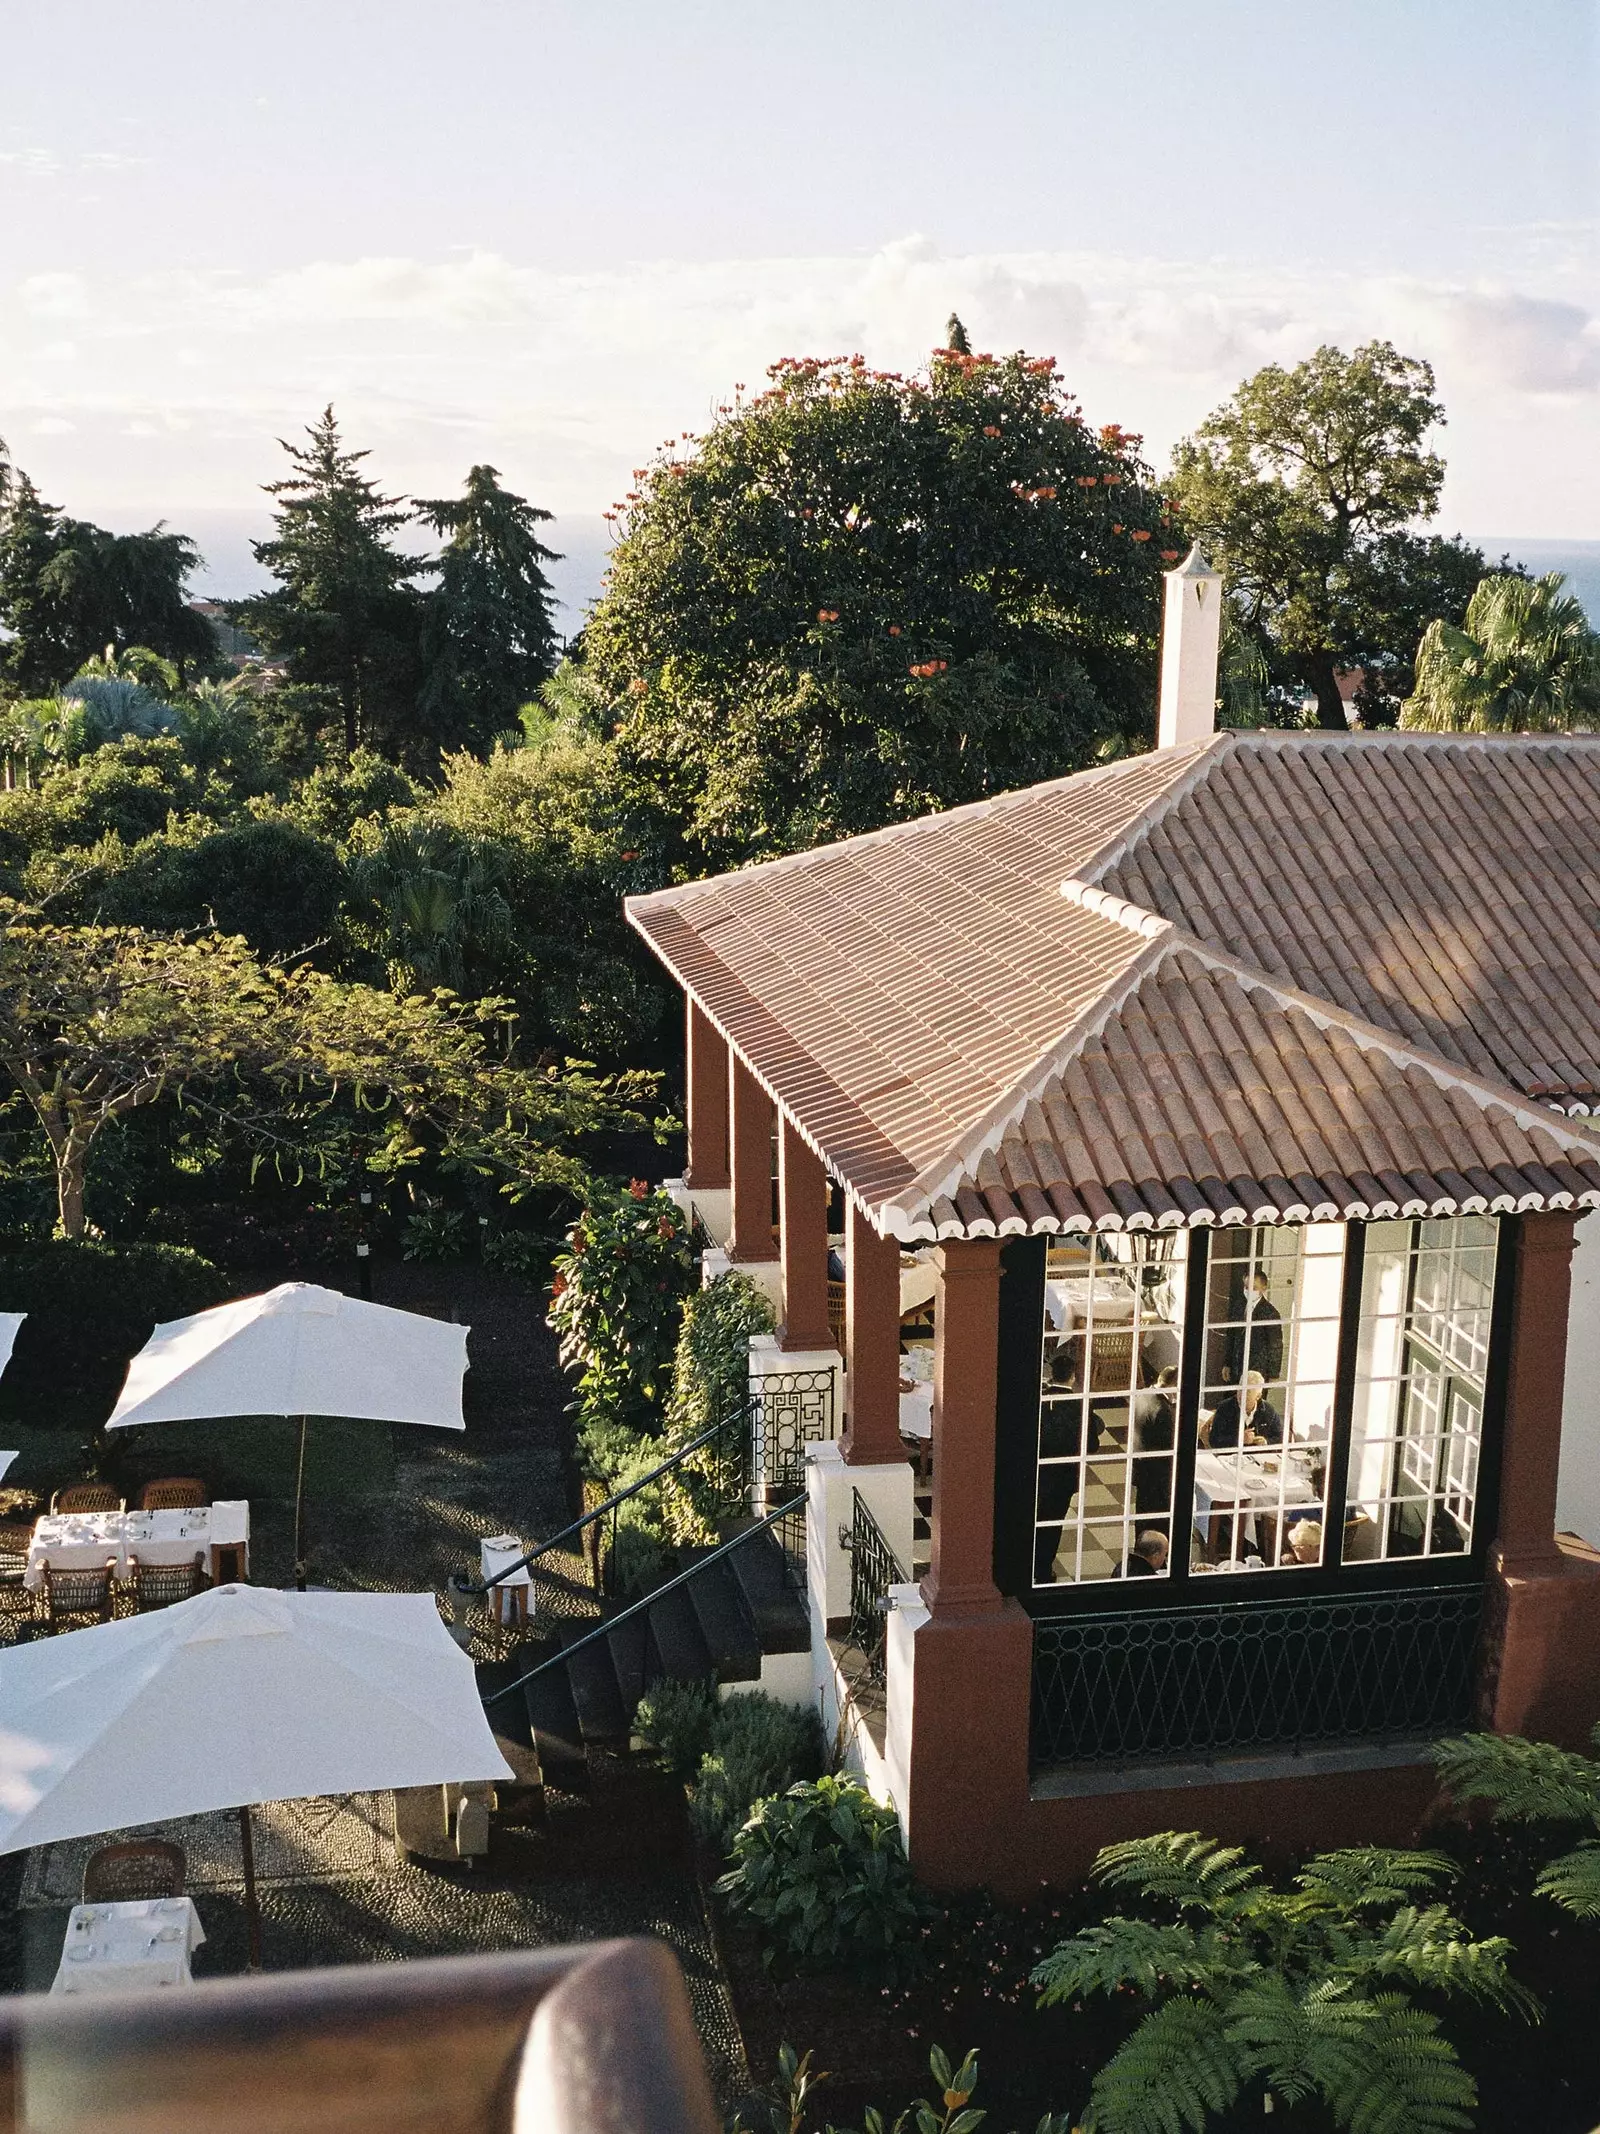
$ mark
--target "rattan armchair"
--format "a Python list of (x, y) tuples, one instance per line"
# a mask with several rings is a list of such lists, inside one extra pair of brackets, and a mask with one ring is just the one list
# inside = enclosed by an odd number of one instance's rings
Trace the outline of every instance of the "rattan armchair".
[(51, 1632), (110, 1621), (113, 1580), (115, 1561), (108, 1561), (103, 1567), (83, 1569), (60, 1569), (47, 1563), (44, 1567), (44, 1595), (46, 1624)]
[(183, 1896), (187, 1862), (183, 1849), (174, 1843), (151, 1838), (124, 1841), (97, 1849), (86, 1862), (82, 1883), (83, 1903), (110, 1903)]
[(207, 1583), (204, 1556), (197, 1553), (192, 1562), (176, 1564), (147, 1564), (135, 1558), (131, 1567), (131, 1586), (136, 1613), (147, 1612), (189, 1599), (201, 1591)]
[(210, 1500), (206, 1486), (200, 1478), (179, 1476), (154, 1479), (144, 1484), (138, 1494), (137, 1508), (145, 1511), (165, 1509), (202, 1507), (208, 1505)]
[(0, 1554), (0, 1624), (9, 1625), (13, 1642), (20, 1640), (39, 1618), (35, 1594), (25, 1584), (26, 1556), (7, 1552)]
[(80, 1484), (53, 1493), (50, 1506), (51, 1513), (82, 1513), (116, 1512), (124, 1509), (124, 1501), (114, 1488), (106, 1484)]

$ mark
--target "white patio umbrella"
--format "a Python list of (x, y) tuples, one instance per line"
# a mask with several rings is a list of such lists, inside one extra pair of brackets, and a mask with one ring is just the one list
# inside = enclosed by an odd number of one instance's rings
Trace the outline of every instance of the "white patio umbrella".
[(0, 1651), (0, 1853), (136, 1825), (228, 1809), (239, 1810), (254, 1960), (258, 1930), (249, 1808), (264, 1802), (514, 1776), (494, 1742), (469, 1660), (443, 1626), (432, 1594), (298, 1594), (248, 1586), (221, 1586), (164, 1609)]
[(0, 1312), (0, 1372), (9, 1363), (19, 1329), (27, 1315), (23, 1313)]
[(291, 1283), (157, 1327), (133, 1360), (107, 1429), (173, 1421), (256, 1415), (298, 1417), (300, 1425), (295, 1517), (296, 1579), (303, 1578), (300, 1541), (307, 1416), (312, 1414), (463, 1429), (462, 1382), (467, 1365), (467, 1328), (367, 1302), (318, 1285)]

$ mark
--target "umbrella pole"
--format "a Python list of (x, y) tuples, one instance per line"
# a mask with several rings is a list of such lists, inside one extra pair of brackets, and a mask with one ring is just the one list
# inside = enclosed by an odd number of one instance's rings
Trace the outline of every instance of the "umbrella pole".
[(302, 1556), (302, 1518), (303, 1484), (306, 1446), (307, 1417), (303, 1414), (299, 1419), (299, 1442), (295, 1507), (294, 1564), (296, 1587), (301, 1592), (306, 1590), (305, 1565)]
[(256, 1972), (262, 1970), (262, 1930), (256, 1884), (252, 1829), (249, 1806), (241, 1806), (238, 1811), (244, 1872), (245, 1902), (248, 1927), (248, 1947), (247, 1970)]

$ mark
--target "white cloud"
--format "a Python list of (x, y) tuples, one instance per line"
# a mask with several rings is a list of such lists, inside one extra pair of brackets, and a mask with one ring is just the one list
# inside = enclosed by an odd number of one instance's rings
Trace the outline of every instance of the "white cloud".
[[(1347, 347), (1378, 335), (1435, 361), (1448, 411), (1454, 523), (1600, 535), (1583, 468), (1600, 443), (1600, 309), (1568, 249), (1547, 274), (1530, 239), (1528, 285), (1468, 285), (1216, 260), (1199, 264), (1082, 252), (950, 254), (915, 234), (869, 254), (702, 262), (648, 261), (617, 270), (556, 274), (484, 251), (436, 260), (389, 257), (313, 261), (275, 274), (169, 273), (90, 282), (66, 270), (0, 286), (0, 433), (45, 418), (76, 423), (82, 443), (53, 462), (48, 480), (90, 512), (97, 492), (171, 507), (235, 504), (276, 471), (274, 437), (292, 434), (330, 399), (385, 481), (427, 494), (455, 482), (471, 456), (488, 456), (558, 510), (602, 509), (658, 439), (701, 426), (737, 379), (756, 386), (769, 362), (788, 353), (861, 351), (872, 363), (905, 370), (921, 362), (957, 309), (978, 346), (1055, 354), (1090, 415), (1144, 431), (1156, 460), (1245, 374), (1267, 361), (1296, 362), (1325, 339)], [(56, 338), (65, 320), (77, 329), (73, 363)], [(165, 493), (149, 497), (158, 464)]]

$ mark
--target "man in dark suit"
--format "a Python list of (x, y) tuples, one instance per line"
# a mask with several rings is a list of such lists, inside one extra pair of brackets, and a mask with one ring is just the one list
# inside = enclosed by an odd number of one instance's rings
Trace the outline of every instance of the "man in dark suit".
[(1265, 1397), (1263, 1374), (1252, 1368), (1246, 1373), (1242, 1393), (1229, 1393), (1218, 1402), (1210, 1424), (1208, 1442), (1212, 1449), (1230, 1449), (1241, 1445), (1282, 1444), (1284, 1435), (1282, 1415)]
[(1258, 1371), (1267, 1383), (1281, 1379), (1284, 1352), (1281, 1314), (1269, 1295), (1269, 1279), (1265, 1267), (1255, 1263), (1247, 1273), (1241, 1317), (1245, 1323), (1232, 1331), (1228, 1347), (1231, 1380), (1236, 1385), (1245, 1370)]
[(1111, 1575), (1123, 1578), (1160, 1575), (1166, 1568), (1168, 1557), (1168, 1546), (1165, 1534), (1155, 1530), (1148, 1530), (1140, 1533), (1134, 1546), (1124, 1561)]

